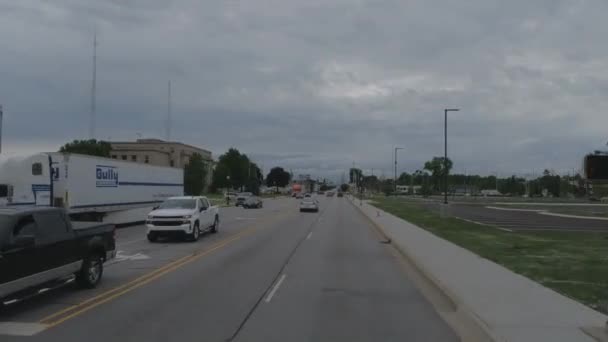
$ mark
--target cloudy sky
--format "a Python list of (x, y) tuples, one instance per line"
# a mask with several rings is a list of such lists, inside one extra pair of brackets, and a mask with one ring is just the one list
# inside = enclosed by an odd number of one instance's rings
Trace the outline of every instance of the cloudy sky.
[(392, 147), (401, 146), (399, 169), (413, 171), (433, 156), (443, 154), (443, 108), (461, 108), (449, 118), (449, 151), (457, 172), (523, 174), (548, 168), (564, 172), (580, 167), (583, 154), (602, 147), (608, 139), (608, 20), (608, 3), (604, 0), (305, 0), (53, 0), (0, 0), (0, 102), (4, 107), (3, 153), (12, 154), (53, 150), (67, 140), (87, 137), (90, 117), (93, 34), (98, 34), (97, 93), (97, 139), (132, 140), (139, 136), (164, 138), (167, 102), (167, 81), (173, 81), (173, 139), (208, 148), (217, 156), (233, 145), (251, 156), (266, 169), (279, 164), (295, 172), (337, 178), (354, 163), (369, 173), (391, 175)]

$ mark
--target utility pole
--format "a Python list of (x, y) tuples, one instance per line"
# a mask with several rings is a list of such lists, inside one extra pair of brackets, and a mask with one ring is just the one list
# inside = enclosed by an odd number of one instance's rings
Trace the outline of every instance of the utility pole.
[(464, 172), (464, 178), (463, 176), (464, 181), (464, 185), (465, 197), (468, 192), (466, 191), (468, 190), (467, 187), (467, 171), (465, 167)]
[(447, 115), (449, 111), (459, 111), (459, 109), (445, 109), (444, 112), (444, 167), (444, 204), (448, 204), (448, 171), (447, 140)]
[(1, 104), (0, 107), (0, 155), (2, 151), (2, 131), (3, 113), (3, 109)]
[(93, 66), (92, 75), (91, 98), (91, 106), (89, 134), (90, 139), (95, 139), (96, 133), (96, 76), (97, 44), (97, 36), (96, 31), (94, 35), (93, 46)]
[(166, 139), (167, 141), (171, 141), (171, 136), (172, 110), (171, 106), (172, 106), (171, 100), (172, 101), (171, 85), (171, 81), (169, 79), (168, 83), (167, 104), (167, 112), (166, 133)]
[(398, 150), (402, 150), (404, 148), (399, 147), (395, 147), (394, 150), (394, 189), (395, 195), (397, 192), (397, 154)]

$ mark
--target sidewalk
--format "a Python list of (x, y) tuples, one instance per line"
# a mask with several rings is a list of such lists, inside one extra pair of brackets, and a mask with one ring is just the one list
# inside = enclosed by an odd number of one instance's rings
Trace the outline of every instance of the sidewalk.
[(352, 203), (378, 226), (420, 269), (458, 305), (471, 313), (486, 326), (487, 330), (497, 341), (538, 342), (542, 341), (561, 342), (592, 342), (597, 340), (584, 333), (581, 328), (591, 328), (601, 331), (608, 320), (608, 317), (520, 275), (514, 273), (501, 266), (474, 254), (401, 219), (365, 203), (361, 204), (358, 200)]

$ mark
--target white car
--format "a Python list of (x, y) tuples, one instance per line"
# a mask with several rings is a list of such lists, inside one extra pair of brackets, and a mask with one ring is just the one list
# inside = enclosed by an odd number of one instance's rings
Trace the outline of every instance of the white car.
[(179, 235), (191, 241), (196, 241), (199, 239), (201, 232), (209, 231), (213, 233), (217, 233), (219, 226), (219, 210), (217, 206), (212, 206), (206, 197), (194, 196), (170, 197), (154, 210), (149, 213), (146, 221), (147, 233), (147, 237), (150, 242), (155, 242), (160, 236)]
[(319, 210), (318, 201), (310, 197), (305, 197), (300, 203), (300, 212), (310, 211), (314, 212), (318, 212)]

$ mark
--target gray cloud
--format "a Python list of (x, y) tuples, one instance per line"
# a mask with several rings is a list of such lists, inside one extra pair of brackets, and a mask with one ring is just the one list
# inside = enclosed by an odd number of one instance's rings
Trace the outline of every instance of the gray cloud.
[(459, 107), (463, 111), (450, 114), (450, 153), (457, 169), (472, 172), (527, 173), (547, 167), (563, 171), (580, 166), (581, 155), (600, 146), (606, 140), (608, 89), (608, 46), (602, 43), (607, 25), (603, 19), (608, 4), (600, 0), (576, 1), (426, 1), (374, 0), (293, 1), (277, 0), (236, 1), (158, 0), (85, 2), (76, 0), (0, 2), (0, 102), (5, 106), (5, 151), (11, 153), (56, 149), (63, 141), (86, 136), (89, 116), (92, 34), (98, 32), (98, 138), (135, 139), (137, 134), (161, 137), (164, 131), (167, 80), (173, 80), (174, 139), (206, 147), (219, 154), (232, 145), (251, 155), (267, 169), (277, 164), (298, 172), (338, 178), (353, 162), (370, 172), (392, 174), (392, 146), (407, 147), (400, 154), (400, 169), (415, 170), (431, 157), (442, 154), (443, 107)]

